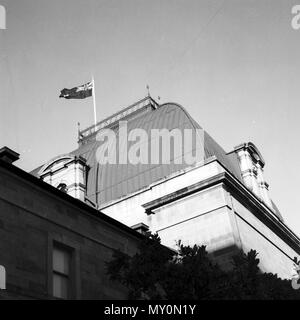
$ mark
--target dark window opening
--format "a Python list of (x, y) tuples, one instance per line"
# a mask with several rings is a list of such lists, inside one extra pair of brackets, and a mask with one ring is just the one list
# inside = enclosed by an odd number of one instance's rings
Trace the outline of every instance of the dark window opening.
[(67, 185), (64, 183), (60, 183), (57, 187), (57, 189), (65, 193), (69, 192), (68, 191)]
[(53, 296), (60, 299), (67, 299), (71, 298), (72, 294), (72, 265), (71, 267), (72, 259), (72, 250), (58, 244), (54, 243), (53, 248), (53, 272), (52, 276), (53, 286)]

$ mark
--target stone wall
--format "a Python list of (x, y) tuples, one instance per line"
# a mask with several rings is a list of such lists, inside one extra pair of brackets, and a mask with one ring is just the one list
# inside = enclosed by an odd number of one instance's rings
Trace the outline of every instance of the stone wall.
[(234, 197), (232, 197), (232, 205), (234, 210), (240, 238), (243, 250), (247, 253), (250, 249), (254, 249), (259, 253), (258, 257), (260, 260), (260, 267), (262, 271), (267, 272), (277, 273), (279, 277), (290, 279), (293, 271), (293, 263), (292, 259), (299, 256), (296, 251), (267, 225), (260, 219), (254, 213), (254, 212), (241, 203)]
[(6, 268), (7, 281), (6, 286), (8, 290), (0, 290), (0, 298), (21, 299), (47, 299), (52, 298), (52, 265), (51, 260), (53, 240), (66, 245), (74, 250), (75, 262), (74, 292), (72, 297), (78, 299), (125, 299), (127, 292), (124, 288), (109, 280), (105, 272), (105, 262), (110, 259), (114, 250), (119, 249), (130, 254), (134, 253), (141, 236), (130, 229), (96, 211), (79, 201), (58, 191), (35, 178), (36, 182), (26, 179), (26, 173), (20, 175), (21, 170), (15, 173), (14, 169), (8, 170), (0, 164), (0, 264)]

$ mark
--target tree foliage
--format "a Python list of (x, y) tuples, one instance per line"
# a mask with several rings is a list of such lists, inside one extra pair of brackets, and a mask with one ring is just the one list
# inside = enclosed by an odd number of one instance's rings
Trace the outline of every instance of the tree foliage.
[(222, 299), (300, 299), (300, 290), (294, 290), (291, 286), (291, 281), (279, 279), (277, 275), (269, 273), (262, 273), (259, 268), (258, 252), (251, 250), (247, 254), (240, 252), (232, 257), (232, 267), (230, 271), (224, 271), (215, 263), (210, 258), (205, 246), (185, 246), (178, 241), (178, 251), (174, 252), (161, 245), (158, 235), (149, 234), (140, 244), (138, 252), (134, 256), (130, 256), (119, 251), (115, 252), (111, 261), (107, 263), (107, 272), (111, 280), (118, 281), (129, 289), (129, 299), (177, 299), (181, 300)]

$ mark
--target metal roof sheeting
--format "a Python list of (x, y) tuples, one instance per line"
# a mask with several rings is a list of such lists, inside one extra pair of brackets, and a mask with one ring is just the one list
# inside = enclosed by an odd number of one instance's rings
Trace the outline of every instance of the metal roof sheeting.
[[(150, 160), (148, 164), (99, 164), (96, 155), (101, 142), (96, 141), (95, 133), (85, 138), (85, 142), (79, 141), (79, 147), (69, 154), (84, 157), (89, 168), (87, 175), (87, 198), (100, 206), (110, 201), (115, 200), (144, 188), (159, 180), (185, 168), (190, 166), (183, 161), (181, 164), (174, 163), (174, 159), (171, 157), (170, 164), (151, 164)], [(143, 105), (138, 110), (125, 117), (128, 127), (128, 131), (139, 128), (145, 130), (147, 137), (142, 143), (148, 143), (148, 153), (150, 158), (151, 144), (151, 129), (165, 129), (172, 130), (176, 128), (182, 130), (187, 129), (191, 129), (193, 133), (193, 138), (199, 128), (202, 132), (202, 143), (192, 146), (193, 152), (195, 148), (202, 148), (203, 160), (206, 160), (212, 157), (216, 157), (221, 164), (243, 184), (239, 163), (235, 153), (231, 153), (227, 154), (221, 146), (206, 132), (201, 127), (189, 114), (183, 107), (175, 103), (166, 103), (159, 106), (156, 103), (154, 109), (152, 99), (142, 99)], [(108, 128), (113, 129), (117, 137), (116, 150), (117, 154), (125, 152), (126, 146), (125, 142), (119, 143), (119, 135), (118, 120), (109, 124)], [(33, 175), (38, 176), (40, 171), (43, 166), (41, 166), (31, 172)], [(275, 214), (282, 220), (282, 216), (274, 203)], [(127, 150), (137, 142), (128, 142)], [(191, 151), (182, 150), (182, 156)], [(175, 147), (171, 145), (171, 156), (173, 153)], [(144, 100), (150, 101), (148, 105), (144, 103)]]
[[(175, 164), (172, 158), (170, 164), (140, 164), (136, 165), (132, 164), (98, 164), (96, 157), (97, 149), (101, 143), (95, 140), (81, 146), (70, 154), (84, 157), (87, 161), (89, 168), (87, 180), (87, 197), (91, 200), (101, 205), (105, 203), (137, 191), (171, 174), (188, 167), (184, 161), (180, 164)], [(172, 103), (166, 103), (155, 109), (149, 108), (147, 113), (143, 112), (142, 116), (128, 119), (128, 132), (139, 127), (147, 132), (148, 140), (140, 143), (148, 143), (149, 156), (150, 155), (151, 135), (151, 129), (166, 129), (171, 130), (175, 128), (182, 129), (191, 129), (194, 135), (197, 129), (202, 129), (179, 104)], [(208, 159), (212, 156), (216, 156), (219, 161), (233, 174), (241, 181), (241, 177), (237, 162), (227, 156), (225, 151), (204, 131), (204, 159)], [(124, 144), (119, 145), (118, 126), (113, 130), (116, 132), (117, 140), (116, 147), (118, 155), (120, 146), (120, 152), (124, 152), (125, 148)], [(197, 146), (197, 148), (203, 148), (203, 146)], [(184, 149), (181, 154), (184, 156)], [(171, 155), (173, 150), (171, 145)], [(130, 147), (130, 141), (127, 146)]]

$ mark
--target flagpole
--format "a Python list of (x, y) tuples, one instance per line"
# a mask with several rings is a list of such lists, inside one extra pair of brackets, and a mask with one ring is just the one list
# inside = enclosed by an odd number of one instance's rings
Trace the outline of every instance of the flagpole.
[(94, 115), (94, 120), (95, 130), (96, 132), (97, 119), (96, 104), (96, 100), (95, 87), (95, 83), (93, 75), (92, 78), (92, 83), (93, 87), (92, 92), (93, 99)]

